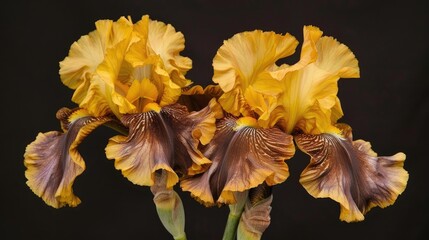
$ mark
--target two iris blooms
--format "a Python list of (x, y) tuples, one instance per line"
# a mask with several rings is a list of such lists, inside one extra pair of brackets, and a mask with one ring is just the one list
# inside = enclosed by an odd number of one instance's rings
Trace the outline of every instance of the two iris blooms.
[(371, 148), (370, 143), (363, 140), (353, 140), (351, 126), (336, 122), (344, 115), (337, 95), (339, 78), (359, 78), (358, 61), (348, 47), (331, 37), (323, 36), (319, 28), (305, 25), (299, 61), (292, 65), (276, 65), (277, 61), (293, 54), (299, 42), (291, 35), (257, 30), (237, 34), (223, 43), (213, 60), (214, 75), (212, 80), (217, 84), (206, 87), (194, 86), (185, 76), (192, 66), (192, 60), (179, 54), (184, 48), (184, 36), (170, 25), (144, 17), (138, 22), (122, 17), (116, 21), (102, 20), (96, 22), (96, 29), (72, 44), (69, 54), (60, 64), (60, 76), (63, 83), (74, 91), (72, 99), (79, 107), (75, 109), (63, 108), (56, 113), (63, 131), (40, 132), (35, 141), (27, 146), (24, 157), (25, 171), (28, 186), (49, 205), (54, 207), (77, 206), (81, 201), (73, 192), (73, 181), (85, 170), (85, 162), (77, 150), (78, 145), (92, 130), (101, 125), (108, 125), (118, 130), (121, 134), (110, 139), (106, 148), (106, 157), (115, 161), (115, 167), (134, 184), (153, 187), (158, 180), (157, 174), (163, 171), (165, 188), (170, 189), (177, 184), (206, 206), (237, 203), (237, 194), (264, 184), (271, 186), (284, 182), (290, 175), (285, 161), (293, 157), (296, 146), (310, 156), (310, 162), (301, 175), (300, 181), (309, 194), (317, 198), (330, 198), (341, 204), (340, 219), (349, 222), (363, 220), (365, 213), (375, 206), (384, 207), (391, 205), (404, 190), (408, 179), (408, 174), (403, 168), (405, 154), (399, 153), (392, 156), (378, 156)]

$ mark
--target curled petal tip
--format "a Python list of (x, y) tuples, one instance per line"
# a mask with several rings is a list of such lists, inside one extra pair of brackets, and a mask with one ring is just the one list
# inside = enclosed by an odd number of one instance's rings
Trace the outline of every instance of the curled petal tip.
[[(42, 198), (48, 205), (57, 208), (67, 205), (74, 207), (80, 203), (80, 199), (74, 195), (72, 187), (76, 177), (80, 175), (85, 169), (85, 163), (77, 150), (78, 146), (89, 133), (98, 126), (112, 120), (108, 117), (103, 117), (97, 118), (87, 115), (86, 111), (78, 109), (73, 110), (65, 109), (61, 109), (57, 115), (61, 120), (64, 129), (64, 133), (53, 131), (45, 133), (39, 133), (35, 141), (27, 146), (24, 156), (24, 164), (26, 168), (25, 175), (27, 179), (27, 184), (35, 194)], [(72, 122), (66, 122), (69, 117), (75, 115)]]
[(299, 148), (312, 157), (309, 164), (301, 175), (300, 182), (313, 197), (322, 198), (328, 197), (340, 203), (341, 207), (340, 219), (347, 222), (360, 221), (364, 220), (364, 214), (368, 212), (372, 207), (377, 206), (384, 208), (394, 203), (398, 196), (405, 190), (408, 178), (408, 173), (403, 167), (403, 163), (405, 159), (405, 154), (399, 153), (392, 156), (379, 156), (371, 149), (371, 145), (367, 142), (360, 140), (352, 141), (351, 136), (351, 128), (343, 128), (343, 133), (348, 133), (348, 136), (342, 136), (335, 134), (328, 134), (312, 135), (302, 134), (295, 136), (295, 140)]

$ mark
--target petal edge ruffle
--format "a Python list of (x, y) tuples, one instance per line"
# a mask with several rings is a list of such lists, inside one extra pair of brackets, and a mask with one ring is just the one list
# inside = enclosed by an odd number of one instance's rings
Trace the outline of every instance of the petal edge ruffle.
[[(65, 133), (54, 131), (43, 133), (39, 133), (35, 141), (27, 146), (24, 156), (24, 164), (26, 168), (25, 175), (27, 179), (27, 184), (37, 196), (41, 197), (48, 205), (57, 208), (67, 205), (74, 207), (80, 203), (80, 199), (74, 195), (72, 187), (76, 177), (82, 173), (85, 169), (85, 163), (77, 150), (78, 146), (89, 133), (97, 127), (102, 124), (112, 120), (110, 117), (100, 117), (98, 118), (88, 115), (86, 111), (81, 109), (77, 110), (61, 109), (56, 115), (70, 119), (60, 119)], [(68, 120), (70, 124), (65, 124)]]
[(167, 180), (167, 188), (171, 188), (179, 181), (179, 177), (196, 174), (207, 168), (211, 161), (204, 156), (198, 148), (199, 143), (206, 144), (213, 136), (215, 129), (215, 120), (221, 116), (220, 108), (214, 99), (207, 107), (197, 112), (188, 112), (185, 106), (178, 104), (171, 105), (161, 108), (159, 112), (154, 111), (150, 111), (142, 113), (124, 115), (121, 120), (126, 127), (129, 127), (129, 136), (116, 136), (110, 139), (106, 151), (107, 158), (115, 160), (115, 167), (122, 171), (123, 175), (135, 184), (147, 186), (153, 186), (156, 171), (162, 169), (168, 173)]

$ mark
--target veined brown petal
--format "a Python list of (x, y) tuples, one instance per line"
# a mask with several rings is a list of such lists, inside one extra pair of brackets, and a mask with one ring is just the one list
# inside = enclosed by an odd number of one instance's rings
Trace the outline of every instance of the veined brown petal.
[(326, 134), (314, 135), (300, 134), (294, 137), (299, 148), (306, 153), (311, 156), (310, 163), (302, 173), (300, 182), (313, 197), (320, 198), (328, 197), (340, 203), (341, 207), (340, 219), (347, 222), (360, 221), (364, 220), (364, 214), (368, 212), (372, 207), (377, 206), (384, 208), (394, 203), (397, 198), (405, 189), (408, 178), (408, 173), (403, 167), (404, 161), (406, 157), (404, 153), (398, 153), (392, 156), (385, 156), (377, 157), (377, 155), (371, 148), (370, 143), (362, 140), (352, 141), (351, 128), (343, 123), (337, 125), (342, 131), (342, 136), (335, 134)]
[(27, 180), (27, 184), (35, 194), (42, 198), (48, 205), (57, 208), (67, 205), (74, 207), (80, 203), (80, 199), (74, 195), (72, 186), (76, 177), (82, 173), (85, 168), (85, 164), (81, 155), (77, 152), (77, 147), (90, 132), (100, 125), (112, 120), (110, 117), (91, 117), (85, 110), (81, 109), (72, 110), (64, 108), (58, 111), (57, 116), (61, 122), (62, 127), (64, 132), (53, 131), (45, 133), (39, 133), (35, 141), (27, 146), (24, 156), (24, 164), (27, 169), (25, 173)]
[(155, 111), (151, 111), (142, 113), (125, 115), (121, 120), (125, 126), (129, 127), (129, 134), (127, 137), (123, 136), (116, 136), (110, 139), (106, 150), (106, 154), (109, 159), (115, 159), (115, 167), (122, 171), (123, 175), (135, 184), (150, 186), (154, 185), (155, 171), (163, 169), (167, 171), (167, 188), (174, 186), (179, 180), (178, 172), (180, 176), (195, 174), (205, 170), (211, 161), (205, 157), (198, 148), (199, 143), (206, 144), (213, 136), (216, 129), (215, 120), (223, 116), (219, 105), (213, 99), (207, 107), (198, 112), (188, 112), (185, 106), (178, 104), (170, 105), (162, 108), (159, 112)]
[(238, 126), (235, 117), (229, 116), (221, 120), (217, 125), (217, 131), (211, 142), (204, 148), (203, 152), (206, 157), (212, 160), (212, 164), (207, 171), (201, 174), (190, 178), (184, 179), (181, 183), (183, 190), (190, 191), (192, 195), (207, 206), (224, 203), (229, 204), (235, 203), (234, 192), (241, 192), (257, 186), (265, 181), (269, 185), (274, 185), (285, 181), (289, 174), (287, 165), (284, 161), (292, 157), (295, 151), (291, 136), (283, 132), (277, 128), (266, 129), (248, 126)]

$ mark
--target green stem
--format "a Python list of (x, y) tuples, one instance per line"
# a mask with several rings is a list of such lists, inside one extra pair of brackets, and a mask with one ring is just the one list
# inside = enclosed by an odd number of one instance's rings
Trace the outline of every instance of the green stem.
[(230, 211), (228, 217), (222, 240), (235, 240), (236, 238), (237, 228), (239, 224), (241, 216), (243, 212), (244, 208), (244, 206), (248, 198), (248, 190), (241, 192), (234, 192), (234, 196), (236, 200), (236, 204), (230, 204), (229, 207)]
[(227, 222), (222, 240), (235, 240), (237, 229), (241, 215), (237, 215), (230, 213), (229, 213)]

